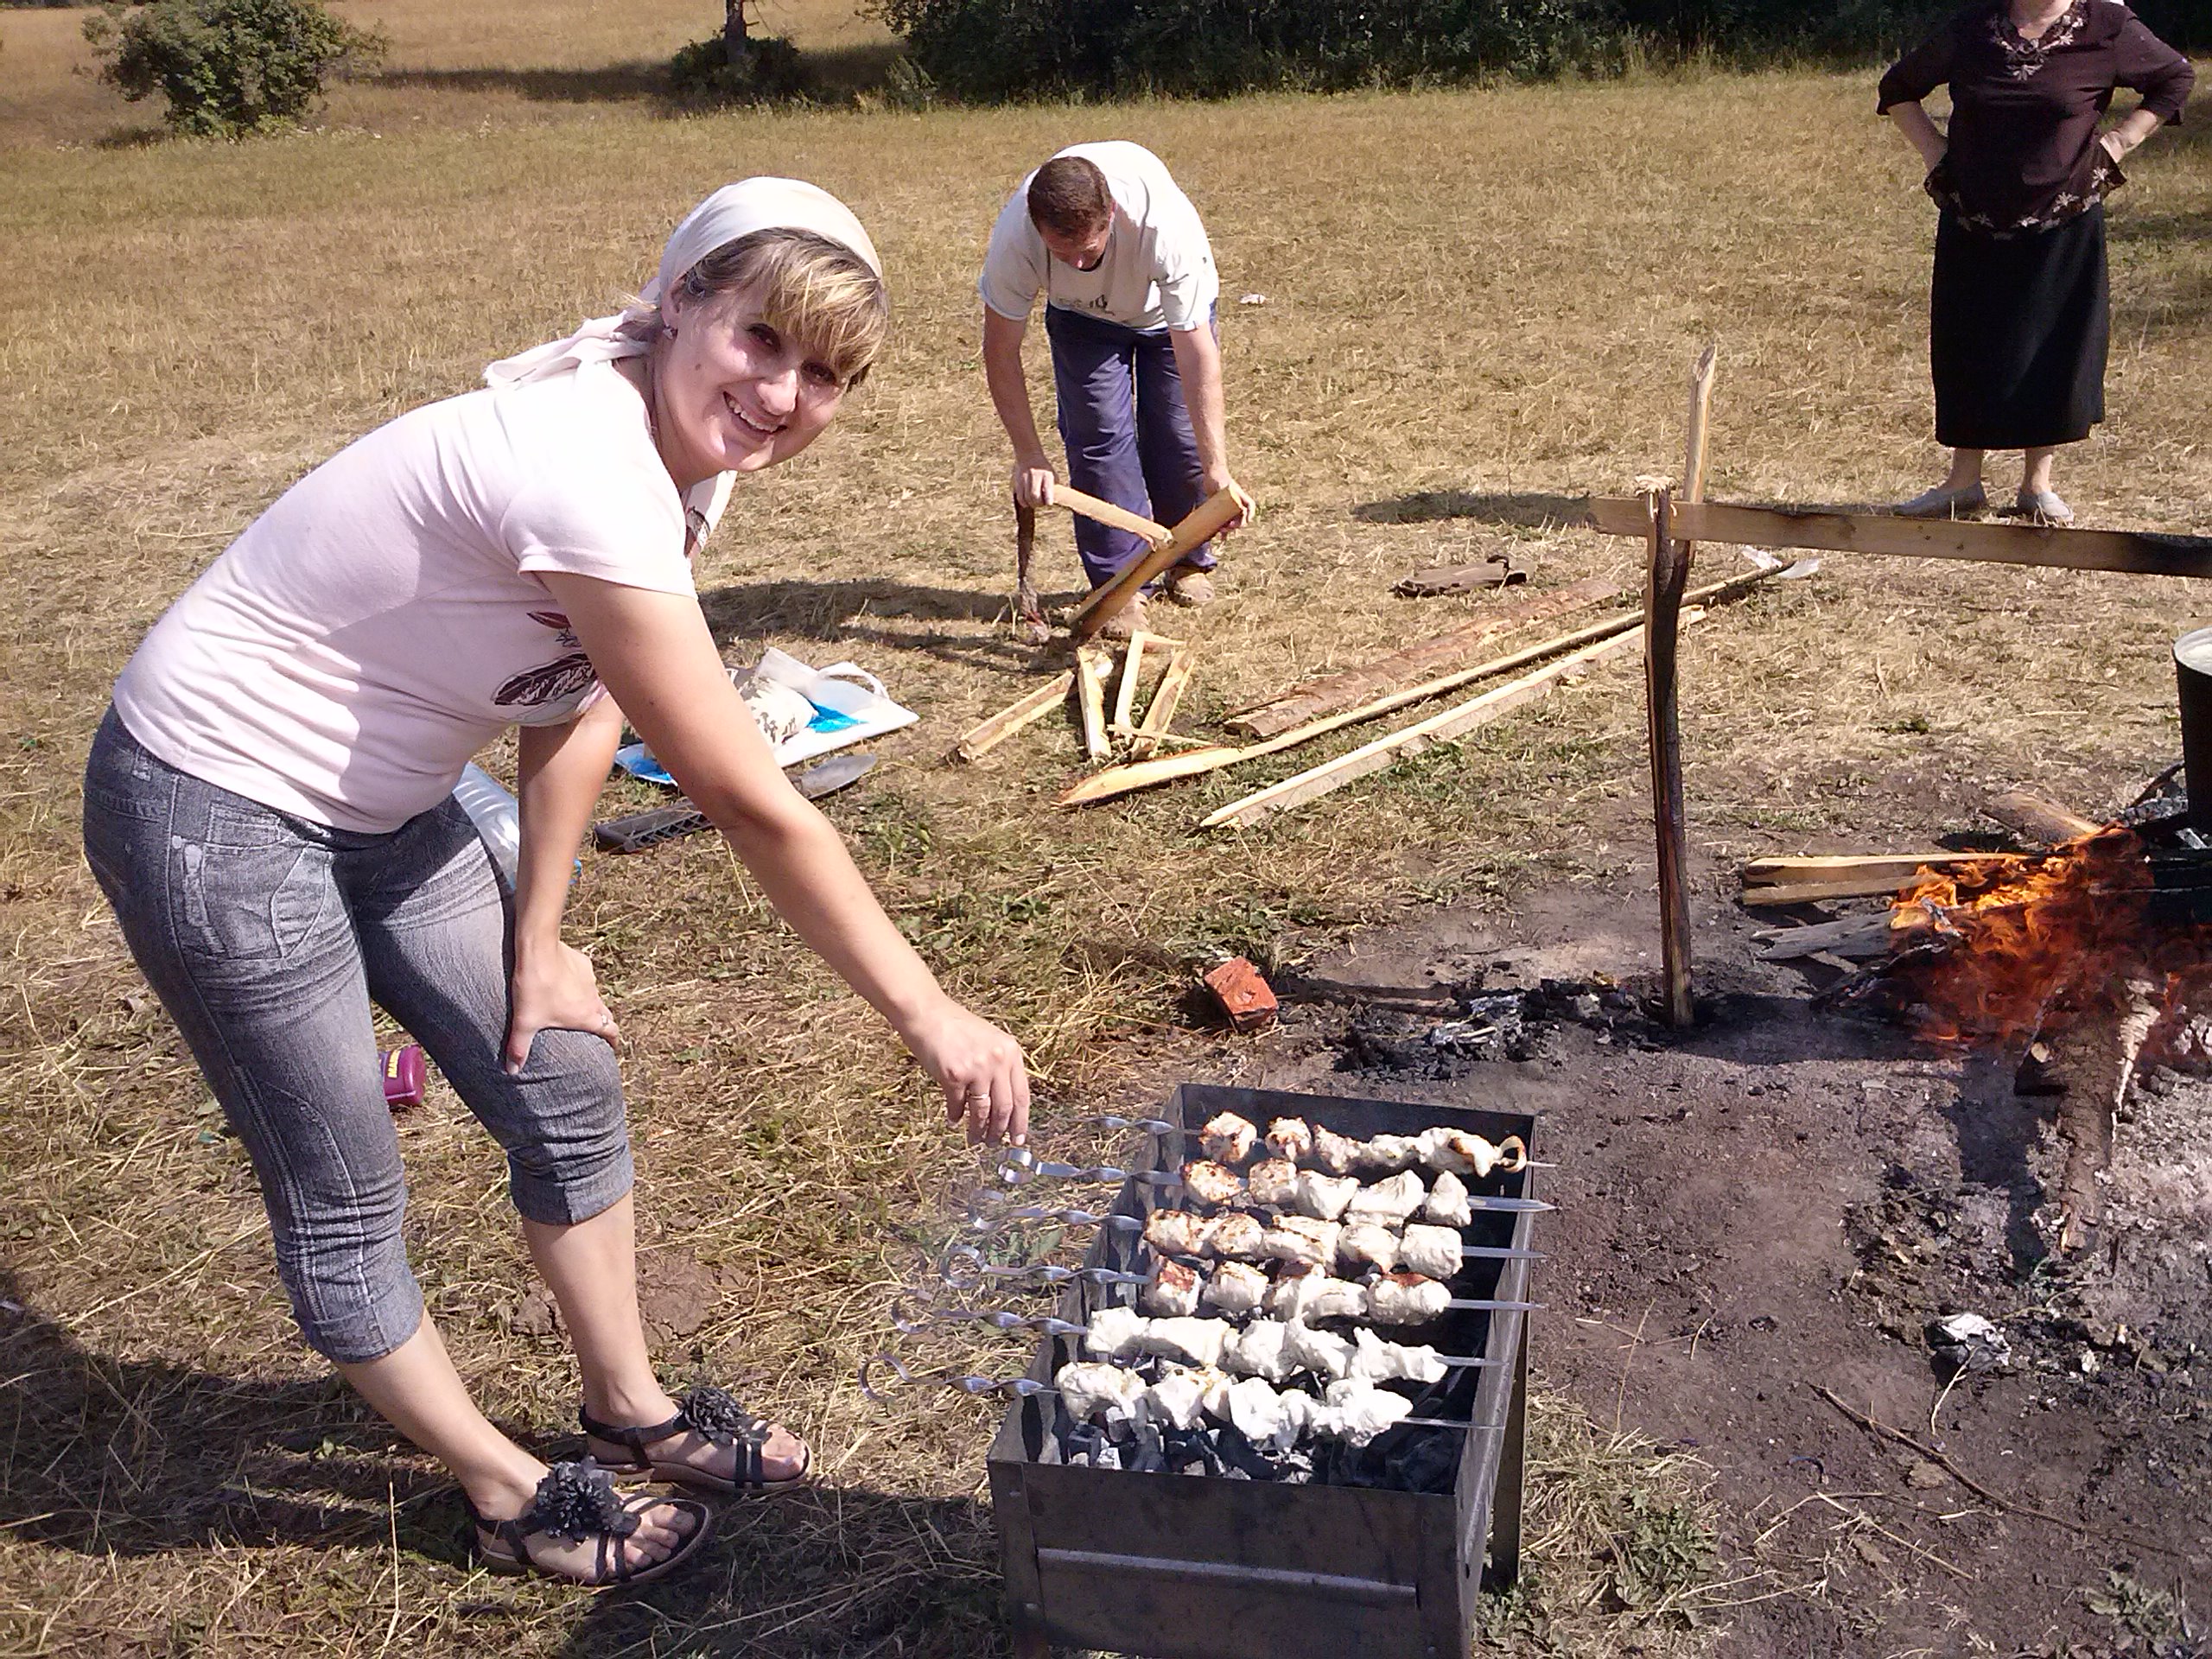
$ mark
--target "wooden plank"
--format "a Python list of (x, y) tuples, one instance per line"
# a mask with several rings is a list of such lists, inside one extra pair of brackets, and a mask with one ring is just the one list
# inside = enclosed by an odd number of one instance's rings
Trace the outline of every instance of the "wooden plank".
[[(1624, 613), (1504, 656), (1386, 696), (1354, 709), (1319, 719), (1264, 741), (1243, 747), (1221, 747), (1102, 772), (1082, 780), (1065, 792), (1055, 804), (1064, 809), (1090, 804), (1177, 779), (1197, 775), (1293, 747), (1350, 725), (1372, 719), (1478, 680), (1515, 671), (1557, 654), (1619, 635), (1642, 625), (1634, 613)], [(1755, 570), (1694, 590), (1684, 596), (1685, 606), (1732, 597), (1777, 574), (1771, 570)]]
[(1400, 681), (1481, 648), (1493, 637), (1515, 626), (1543, 620), (1615, 597), (1622, 591), (1622, 582), (1612, 576), (1591, 576), (1556, 589), (1532, 594), (1457, 627), (1366, 664), (1291, 687), (1264, 702), (1239, 711), (1226, 722), (1229, 729), (1241, 735), (1262, 739), (1274, 736), (1304, 721), (1382, 693)]
[(1888, 912), (1878, 915), (1853, 917), (1802, 927), (1765, 930), (1752, 934), (1753, 942), (1764, 947), (1758, 952), (1761, 960), (1789, 960), (1815, 954), (1834, 954), (1857, 961), (1885, 956), (1898, 943)]
[(1078, 609), (1071, 625), (1071, 636), (1078, 645), (1090, 639), (1144, 584), (1174, 565), (1236, 518), (1241, 510), (1235, 489), (1225, 486), (1174, 525), (1172, 537), (1129, 565), (1111, 581), (1094, 590)]
[(1894, 876), (1900, 882), (1923, 868), (1948, 869), (2034, 855), (1991, 852), (1956, 852), (1937, 849), (1926, 852), (1886, 855), (1794, 855), (1765, 857), (1745, 861), (1738, 873), (1745, 886), (1785, 885), (1804, 881), (1848, 879), (1854, 876)]
[[(2202, 578), (2212, 577), (2212, 538), (2152, 533), (2066, 529), (2045, 525), (1908, 519), (1888, 514), (1808, 509), (1759, 508), (1705, 502), (1678, 505), (1673, 516), (1675, 532), (1687, 539), (1757, 546), (2001, 563), (2038, 567)], [(1606, 534), (1642, 536), (1646, 530), (1636, 521), (1642, 506), (1637, 499), (1592, 498), (1585, 524)]]
[(1641, 626), (1586, 646), (1531, 673), (1226, 805), (1200, 820), (1200, 829), (1243, 826), (1332, 791), (1357, 779), (1387, 767), (1402, 757), (1472, 730), (1540, 697), (1561, 679), (1641, 645)]
[(1084, 648), (1077, 653), (1076, 678), (1085, 753), (1092, 760), (1105, 760), (1110, 753), (1104, 717), (1104, 677), (1111, 658), (1103, 652)]
[(1670, 1025), (1685, 1028), (1695, 1020), (1691, 982), (1691, 938), (1688, 900), (1686, 811), (1681, 761), (1677, 643), (1681, 598), (1688, 574), (1688, 548), (1671, 533), (1671, 492), (1662, 488), (1648, 498), (1649, 563), (1645, 596), (1645, 652), (1648, 740), (1656, 849), (1666, 1018)]
[(1138, 535), (1154, 547), (1172, 540), (1175, 531), (1162, 524), (1109, 502), (1055, 482), (1052, 505)]
[(1176, 645), (1130, 748), (1133, 759), (1147, 759), (1169, 734), (1168, 728), (1195, 670), (1195, 653), (1186, 646)]
[(1014, 704), (987, 719), (966, 734), (950, 752), (950, 760), (969, 763), (1048, 713), (1063, 701), (1076, 679), (1072, 671), (1061, 673)]
[(1876, 873), (1824, 880), (1807, 880), (1781, 885), (1746, 886), (1740, 896), (1740, 902), (1749, 907), (1784, 906), (1838, 899), (1895, 895), (1913, 879), (1910, 873), (1885, 877)]
[(2028, 839), (2049, 844), (2057, 844), (2094, 833), (2102, 827), (2031, 791), (2017, 788), (1993, 798), (1984, 804), (1983, 811), (1993, 820)]

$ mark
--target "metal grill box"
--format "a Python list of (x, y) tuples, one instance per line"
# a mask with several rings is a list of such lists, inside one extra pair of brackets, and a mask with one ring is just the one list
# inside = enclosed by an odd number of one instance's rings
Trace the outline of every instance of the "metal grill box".
[[(1464, 1439), (1451, 1493), (1096, 1469), (1061, 1460), (1055, 1394), (1014, 1402), (988, 1460), (1016, 1655), (1039, 1659), (1053, 1643), (1168, 1659), (1288, 1659), (1292, 1656), (1356, 1652), (1363, 1659), (1456, 1659), (1469, 1648), (1486, 1564), (1493, 1586), (1509, 1585), (1518, 1571), (1526, 1371), (1523, 1314), (1455, 1310), (1421, 1335), (1442, 1350), (1496, 1362), (1462, 1376), (1437, 1415), (1468, 1421), (1470, 1428), (1413, 1431)], [(1533, 1116), (1432, 1105), (1187, 1084), (1178, 1089), (1160, 1116), (1181, 1128), (1154, 1138), (1146, 1166), (1174, 1172), (1196, 1155), (1198, 1127), (1224, 1110), (1260, 1124), (1290, 1116), (1357, 1139), (1452, 1126), (1497, 1141), (1517, 1135), (1534, 1149)], [(1467, 1259), (1452, 1285), (1456, 1297), (1529, 1300), (1529, 1261)], [(1535, 1213), (1477, 1213), (1462, 1235), (1469, 1244), (1529, 1246)], [(1102, 1227), (1085, 1263), (1128, 1269), (1144, 1252), (1136, 1236)], [(1061, 1317), (1077, 1322), (1117, 1299), (1115, 1288), (1076, 1284), (1061, 1300)], [(1115, 1199), (1116, 1212), (1141, 1217), (1176, 1191), (1131, 1180)], [(1077, 1353), (1071, 1338), (1043, 1343), (1027, 1375), (1046, 1382)], [(1526, 1169), (1468, 1183), (1477, 1192), (1534, 1198)]]

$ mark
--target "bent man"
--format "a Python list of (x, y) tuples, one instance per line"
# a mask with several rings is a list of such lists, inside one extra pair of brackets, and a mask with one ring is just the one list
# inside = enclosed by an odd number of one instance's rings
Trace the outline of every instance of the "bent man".
[[(1041, 289), (1054, 372), (1059, 428), (1072, 486), (1170, 525), (1215, 492), (1233, 486), (1226, 454), (1217, 319), (1218, 280), (1207, 238), (1196, 210), (1155, 155), (1131, 142), (1073, 145), (1052, 157), (1017, 187), (995, 221), (978, 287), (984, 309), (982, 347), (988, 391), (1014, 447), (1013, 492), (1018, 505), (1051, 505), (1056, 480), (1037, 429), (1020, 353), (1029, 314)], [(1091, 586), (1102, 586), (1147, 550), (1139, 536), (1078, 516), (1075, 539)], [(1213, 553), (1201, 546), (1166, 575), (1166, 594), (1179, 603), (1201, 605), (1212, 597)], [(1143, 621), (1139, 595), (1102, 631), (1122, 638)], [(1253, 510), (1239, 489), (1243, 520)]]

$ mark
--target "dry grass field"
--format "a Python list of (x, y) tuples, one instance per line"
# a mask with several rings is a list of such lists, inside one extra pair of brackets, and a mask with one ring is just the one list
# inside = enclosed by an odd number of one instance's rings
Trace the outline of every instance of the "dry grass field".
[[(1264, 512), (1232, 546), (1220, 605), (1178, 624), (1202, 652), (1187, 730), (1310, 671), (1357, 662), (1471, 614), (1480, 601), (1390, 598), (1402, 573), (1510, 549), (1542, 585), (1632, 566), (1637, 549), (1545, 524), (1543, 497), (1620, 488), (1677, 462), (1686, 368), (1708, 337), (1722, 347), (1711, 493), (1725, 499), (1885, 500), (1935, 475), (1923, 353), (1931, 213), (1864, 76), (1700, 79), (1401, 96), (909, 114), (872, 105), (699, 117), (661, 106), (651, 67), (717, 21), (711, 6), (539, 0), (496, 8), (346, 0), (395, 42), (383, 75), (339, 89), (315, 130), (239, 146), (141, 142), (153, 117), (87, 79), (76, 12), (0, 11), (0, 1653), (975, 1654), (999, 1642), (979, 1404), (871, 1407), (854, 1384), (897, 1281), (974, 1173), (887, 1036), (788, 936), (712, 838), (585, 865), (571, 916), (628, 1033), (649, 1313), (670, 1373), (728, 1376), (822, 1447), (824, 1491), (735, 1514), (709, 1569), (625, 1601), (477, 1576), (456, 1550), (459, 1505), (297, 1346), (275, 1284), (251, 1171), (130, 963), (77, 852), (77, 773), (114, 673), (163, 605), (288, 481), (393, 413), (474, 385), (482, 364), (607, 309), (648, 272), (667, 227), (713, 184), (756, 170), (805, 175), (855, 204), (888, 259), (899, 315), (890, 357), (813, 453), (741, 491), (700, 577), (733, 656), (767, 645), (873, 668), (924, 718), (834, 811), (906, 930), (958, 989), (1013, 1025), (1034, 1058), (1042, 1127), (1242, 1063), (1184, 1011), (1185, 964), (1224, 945), (1274, 961), (1422, 903), (1510, 904), (1532, 885), (1611, 878), (1642, 860), (1640, 711), (1632, 669), (1608, 668), (1523, 715), (1238, 839), (1196, 838), (1195, 817), (1315, 753), (1071, 817), (1047, 809), (1077, 756), (1055, 721), (963, 772), (938, 764), (952, 737), (1030, 683), (1001, 620), (1012, 562), (1002, 443), (981, 386), (972, 279), (992, 211), (1027, 164), (1077, 137), (1135, 137), (1162, 154), (1206, 215), (1224, 271), (1233, 455)], [(1988, 789), (2020, 780), (2091, 809), (2177, 752), (2167, 642), (2212, 608), (2179, 582), (1830, 559), (1818, 579), (1766, 590), (1684, 639), (1691, 832), (1708, 855), (1915, 844)], [(2060, 486), (2092, 524), (2212, 532), (2203, 389), (2212, 382), (2212, 148), (2203, 119), (2153, 142), (2115, 210), (2112, 420), (2061, 463)], [(1608, 1593), (1632, 1513), (1697, 1516), (1697, 1478), (1548, 1399), (1540, 1417), (1537, 1548), (1514, 1641), (1526, 1652), (1696, 1652), (1729, 1601), (1783, 1589), (1729, 1573), (1625, 1613)], [(415, 1265), (450, 1344), (496, 1416), (543, 1440), (572, 1421), (574, 1379), (559, 1338), (534, 1320), (494, 1149), (443, 1088), (404, 1124)], [(856, 87), (883, 36), (828, 0), (785, 0), (763, 22), (841, 60)], [(1048, 523), (1048, 589), (1077, 580), (1065, 525)]]

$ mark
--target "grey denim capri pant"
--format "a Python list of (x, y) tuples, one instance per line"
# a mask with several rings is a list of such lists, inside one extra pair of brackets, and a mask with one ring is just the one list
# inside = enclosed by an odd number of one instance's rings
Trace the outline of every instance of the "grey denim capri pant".
[(181, 1032), (257, 1170), (272, 1226), (278, 1269), (308, 1345), (334, 1362), (361, 1363), (391, 1353), (417, 1330), (424, 1306), (401, 1239), (405, 1193), (397, 1138), (385, 1100), (371, 1002), (404, 1024), (507, 1153), (512, 1199), (524, 1218), (558, 1225), (589, 1219), (624, 1197), (634, 1177), (617, 1061), (601, 1038), (559, 1029), (539, 1032), (523, 1073), (507, 1077), (502, 1054), (509, 1012), (510, 901), (464, 808), (451, 799), (386, 835), (341, 831), (283, 814), (173, 769), (140, 746), (111, 709), (93, 743), (84, 785), (86, 855), (138, 964)]

